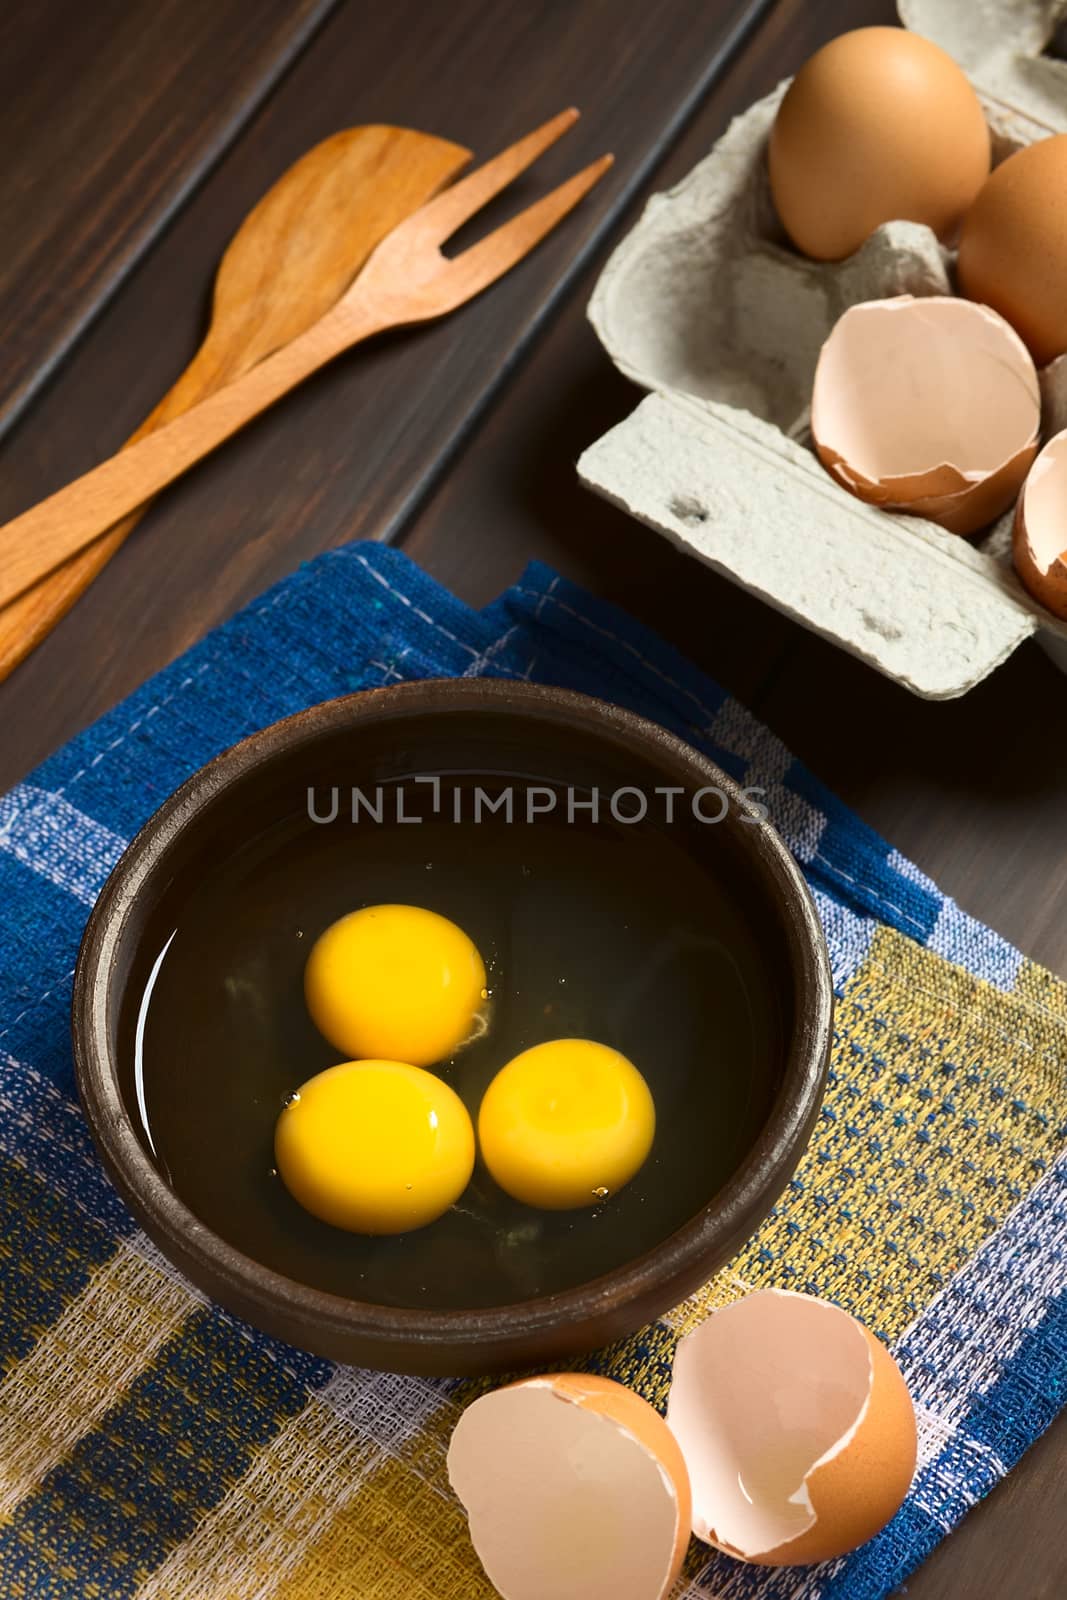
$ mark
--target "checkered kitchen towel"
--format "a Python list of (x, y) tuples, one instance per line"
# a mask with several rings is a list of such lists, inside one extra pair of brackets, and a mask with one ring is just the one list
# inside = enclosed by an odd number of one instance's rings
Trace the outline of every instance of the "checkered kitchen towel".
[(588, 1361), (662, 1405), (678, 1334), (748, 1288), (775, 1284), (829, 1296), (859, 1316), (896, 1351), (919, 1409), (922, 1459), (909, 1499), (891, 1526), (859, 1553), (822, 1567), (767, 1573), (693, 1546), (683, 1588), (686, 1597), (869, 1600), (886, 1595), (1018, 1458), (1064, 1402), (1067, 1376), (1067, 1167), (1062, 1164), (1067, 987), (967, 916), (837, 801), (735, 701), (628, 618), (537, 566), (484, 613), (469, 610), (392, 550), (360, 544), (325, 555), (254, 603), (50, 760), (0, 804), (0, 1596), (156, 1600), (477, 1600), (488, 1595), (444, 1474), (444, 1450), (467, 1386), (342, 1368), (271, 1341), (201, 1297), (171, 1270), (133, 1223), (102, 1174), (74, 1099), (67, 1026), (72, 970), (87, 911), (126, 841), (190, 771), (245, 734), (308, 704), (358, 688), (429, 675), (490, 673), (565, 685), (625, 704), (692, 740), (740, 780), (765, 787), (774, 819), (806, 872), (828, 933), (838, 1004), (830, 1088), (811, 1146), (781, 1204), (729, 1268), (671, 1315)]

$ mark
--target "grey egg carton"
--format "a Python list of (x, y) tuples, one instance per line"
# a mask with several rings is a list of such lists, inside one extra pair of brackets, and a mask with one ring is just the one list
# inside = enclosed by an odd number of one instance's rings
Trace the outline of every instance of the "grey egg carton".
[[(1011, 567), (1009, 515), (975, 545), (923, 519), (885, 513), (852, 497), (824, 472), (810, 446), (809, 403), (818, 351), (839, 316), (854, 303), (899, 294), (952, 294), (954, 258), (925, 226), (896, 221), (879, 228), (852, 258), (827, 265), (798, 256), (782, 235), (770, 197), (764, 152), (785, 83), (734, 121), (710, 154), (675, 188), (650, 200), (644, 214), (607, 263), (588, 306), (592, 326), (617, 367), (650, 394), (627, 419), (586, 450), (577, 464), (581, 481), (716, 570), (926, 699), (953, 699), (975, 685), (1033, 635), (1067, 671), (1067, 628), (1028, 595)], [(900, 0), (901, 20), (946, 48), (968, 70), (991, 123), (995, 161), (1053, 131), (1067, 131), (1067, 64), (1039, 57), (1067, 0)], [(1067, 425), (1067, 355), (1041, 372), (1044, 438)]]

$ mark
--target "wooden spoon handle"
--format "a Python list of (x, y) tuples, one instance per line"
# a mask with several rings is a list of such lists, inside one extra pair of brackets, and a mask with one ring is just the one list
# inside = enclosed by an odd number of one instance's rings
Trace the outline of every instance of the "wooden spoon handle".
[(342, 315), (330, 312), (302, 334), (242, 376), (162, 428), (133, 444), (0, 529), (0, 606), (6, 606), (70, 557), (90, 546), (117, 523), (173, 481), (341, 351), (378, 331), (385, 324), (372, 312), (361, 319), (353, 317), (353, 308), (347, 304)]
[[(0, 682), (4, 681), (59, 623), (133, 531), (148, 506), (142, 504), (100, 538), (49, 573), (47, 577), (18, 596), (13, 602), (0, 608)], [(209, 341), (205, 343), (171, 389), (126, 442), (126, 449), (187, 411), (219, 386), (219, 367)]]

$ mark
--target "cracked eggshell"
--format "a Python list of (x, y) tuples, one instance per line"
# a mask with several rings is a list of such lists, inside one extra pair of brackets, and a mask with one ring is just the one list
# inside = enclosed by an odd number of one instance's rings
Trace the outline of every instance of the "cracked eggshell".
[(612, 1600), (665, 1600), (680, 1572), (690, 1536), (691, 1507), (688, 1478), (680, 1447), (660, 1415), (638, 1394), (610, 1380), (583, 1374), (558, 1374), (528, 1379), (484, 1395), (469, 1406), (455, 1427), (448, 1453), (448, 1477), (467, 1514), (473, 1546), (489, 1578), (505, 1600), (589, 1600), (590, 1596), (612, 1595)]
[(893, 1357), (857, 1320), (829, 1302), (785, 1291), (758, 1292), (717, 1312), (678, 1345), (666, 1417), (688, 1466), (693, 1504), (693, 1531), (698, 1537), (742, 1561), (771, 1566), (814, 1563), (841, 1555), (867, 1541), (893, 1517), (905, 1498), (916, 1463), (916, 1427), (913, 1403)]
[(992, 523), (1012, 505), (1037, 452), (1042, 401), (1037, 370), (1023, 342), (1005, 320), (990, 308), (950, 296), (902, 296), (855, 305), (841, 317), (823, 346), (815, 372), (810, 429), (818, 457), (837, 482), (864, 501), (885, 510), (922, 516), (957, 534), (972, 534)]
[(1029, 592), (1055, 616), (1067, 620), (1067, 434), (1066, 430), (1055, 435), (1044, 447), (1031, 470), (1018, 503), (1013, 532), (1012, 551), (1015, 568)]

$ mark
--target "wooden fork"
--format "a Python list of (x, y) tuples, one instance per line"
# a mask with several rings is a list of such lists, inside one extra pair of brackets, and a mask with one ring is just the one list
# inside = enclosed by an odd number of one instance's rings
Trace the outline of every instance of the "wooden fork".
[[(468, 166), (471, 152), (447, 141), (406, 128), (366, 125), (341, 130), (316, 145), (285, 171), (245, 217), (220, 260), (213, 288), (208, 329), (192, 360), (128, 443), (158, 430), (292, 340), (331, 308), (354, 280), (377, 243)], [(130, 535), (152, 502), (147, 501), (0, 611), (0, 683), (43, 641)]]
[(346, 350), (379, 332), (431, 320), (450, 312), (488, 287), (530, 252), (599, 180), (613, 160), (604, 156), (459, 255), (445, 258), (439, 247), (464, 223), (521, 173), (577, 120), (573, 108), (560, 114), (427, 203), (397, 227), (374, 249), (354, 283), (329, 311), (302, 334), (171, 423), (130, 446), (0, 529), (0, 607), (9, 603), (61, 563), (103, 535), (117, 521), (157, 493), (314, 372)]

